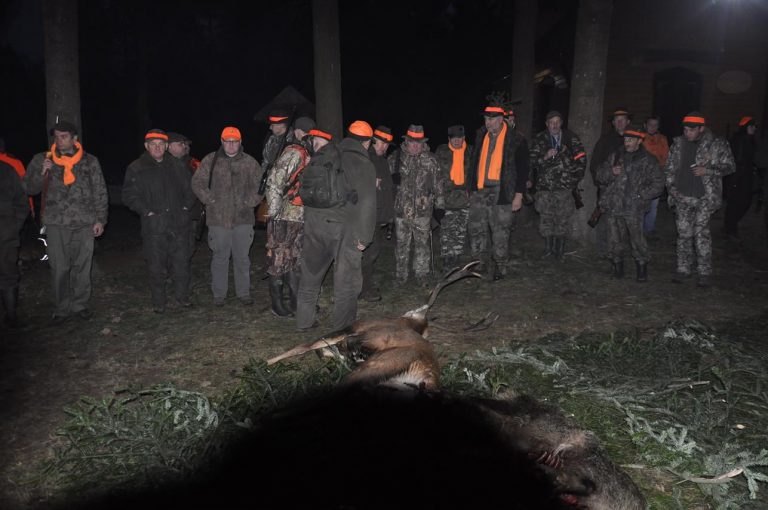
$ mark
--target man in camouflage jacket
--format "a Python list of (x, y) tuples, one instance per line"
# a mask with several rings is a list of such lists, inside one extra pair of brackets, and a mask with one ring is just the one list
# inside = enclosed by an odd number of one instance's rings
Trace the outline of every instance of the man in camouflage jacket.
[(35, 155), (28, 166), (24, 181), (27, 194), (34, 195), (41, 193), (41, 220), (46, 230), (48, 259), (52, 271), (54, 308), (52, 321), (60, 323), (74, 313), (83, 319), (90, 319), (91, 313), (87, 307), (91, 292), (91, 272), (94, 243), (94, 238), (102, 235), (107, 221), (108, 209), (108, 198), (106, 186), (98, 159), (84, 150), (78, 141), (76, 127), (68, 122), (60, 120), (51, 130), (54, 140), (51, 150)]
[(544, 258), (553, 255), (561, 261), (565, 251), (565, 241), (569, 228), (569, 224), (575, 210), (573, 192), (585, 174), (587, 161), (585, 149), (576, 134), (566, 129), (562, 129), (563, 117), (558, 111), (550, 111), (546, 117), (546, 129), (535, 136), (531, 144), (530, 157), (532, 172), (532, 180), (537, 191), (536, 208), (540, 215), (539, 232), (545, 239)]
[(208, 229), (208, 245), (212, 252), (211, 264), (212, 290), (215, 306), (224, 305), (228, 290), (229, 261), (231, 256), (233, 263), (236, 295), (243, 304), (249, 305), (253, 303), (250, 293), (250, 264), (249, 251), (253, 241), (255, 220), (254, 209), (259, 202), (258, 188), (263, 170), (253, 157), (243, 152), (240, 131), (234, 127), (225, 127), (221, 135), (221, 147), (215, 152), (209, 154), (202, 160), (199, 168), (192, 177), (192, 190), (206, 208), (206, 222)]
[[(267, 213), (267, 254), (271, 308), (272, 313), (279, 317), (287, 317), (295, 313), (299, 279), (299, 262), (304, 230), (304, 208), (296, 195), (299, 175), (310, 160), (308, 144), (304, 140), (316, 124), (310, 117), (299, 117), (295, 123), (294, 136), (296, 141), (286, 146), (277, 159), (267, 179), (266, 197), (268, 206)], [(290, 310), (286, 310), (282, 303), (283, 291), (287, 286), (289, 293)]]
[(437, 147), (435, 155), (440, 167), (445, 199), (445, 216), (441, 223), (441, 254), (444, 271), (451, 270), (456, 264), (463, 253), (467, 235), (467, 225), (469, 213), (469, 194), (467, 176), (472, 157), (472, 146), (467, 145), (465, 137), (465, 129), (463, 125), (456, 125), (448, 128), (448, 144), (444, 144)]
[(636, 265), (638, 282), (647, 281), (647, 264), (649, 260), (649, 253), (643, 227), (645, 214), (650, 208), (651, 201), (660, 194), (664, 187), (664, 178), (657, 159), (641, 145), (644, 134), (638, 126), (629, 126), (624, 131), (624, 146), (616, 151), (598, 168), (596, 179), (603, 190), (599, 204), (605, 215), (608, 228), (608, 254), (612, 261), (614, 278), (624, 278), (624, 256), (625, 244), (629, 243)]
[(699, 112), (691, 112), (683, 118), (683, 135), (674, 139), (665, 170), (669, 205), (676, 208), (676, 223), (678, 232), (677, 247), (677, 274), (674, 281), (679, 282), (687, 280), (691, 274), (694, 262), (696, 262), (698, 277), (698, 285), (704, 287), (709, 286), (712, 272), (711, 250), (710, 216), (722, 205), (722, 178), (736, 171), (734, 157), (726, 140), (720, 137), (715, 137), (705, 125), (705, 118)]
[(408, 281), (411, 244), (413, 240), (414, 249), (413, 270), (419, 285), (427, 285), (431, 263), (431, 220), (434, 210), (436, 218), (441, 219), (445, 211), (443, 188), (439, 165), (427, 146), (422, 125), (410, 125), (400, 150), (389, 157), (390, 172), (401, 177), (395, 201), (396, 251), (396, 278), (400, 284)]
[(14, 167), (4, 161), (0, 161), (0, 300), (4, 306), (5, 312), (3, 323), (10, 327), (18, 326), (17, 315), (18, 291), (20, 277), (19, 267), (17, 263), (20, 243), (20, 232), (29, 213), (29, 207), (22, 183)]

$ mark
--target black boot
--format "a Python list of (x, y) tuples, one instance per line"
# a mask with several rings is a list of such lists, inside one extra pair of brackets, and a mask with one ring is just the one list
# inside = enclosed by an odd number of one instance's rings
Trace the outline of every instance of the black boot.
[(453, 255), (447, 255), (443, 257), (442, 264), (443, 273), (448, 273), (456, 267), (457, 261), (457, 257)]
[(612, 262), (613, 268), (612, 278), (617, 279), (622, 279), (624, 276), (624, 263), (623, 259), (619, 259)]
[(646, 282), (648, 278), (647, 273), (647, 263), (637, 261), (635, 262), (636, 266), (637, 273), (636, 282)]
[(273, 314), (279, 317), (290, 317), (293, 313), (286, 309), (283, 303), (283, 287), (281, 279), (277, 277), (270, 276), (269, 281), (269, 287), (271, 302), (271, 310)]
[(11, 328), (16, 328), (18, 325), (17, 311), (18, 295), (18, 287), (11, 288), (2, 290), (2, 298), (5, 308), (5, 316), (4, 323)]
[(287, 285), (289, 293), (289, 304), (291, 311), (295, 313), (297, 308), (297, 299), (298, 295), (299, 279), (300, 279), (298, 269), (288, 272), (284, 281)]
[(545, 239), (545, 249), (542, 255), (541, 259), (547, 258), (553, 255), (554, 251), (554, 244), (555, 238), (552, 236), (546, 236)]

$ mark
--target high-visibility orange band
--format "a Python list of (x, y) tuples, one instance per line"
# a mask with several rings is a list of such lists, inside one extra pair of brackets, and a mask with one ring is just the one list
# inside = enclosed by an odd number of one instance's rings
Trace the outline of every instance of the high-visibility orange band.
[(705, 124), (705, 118), (696, 116), (687, 116), (683, 118), (683, 123), (704, 124)]
[(379, 130), (375, 130), (374, 132), (374, 136), (378, 137), (385, 141), (390, 142), (394, 141), (393, 140), (393, 136), (392, 135)]
[(290, 117), (284, 117), (271, 116), (270, 115), (269, 120), (271, 123), (279, 123), (288, 119)]
[(505, 110), (501, 107), (497, 107), (487, 106), (484, 111), (487, 113), (496, 113), (505, 114)]
[(640, 138), (644, 138), (645, 134), (641, 132), (632, 130), (625, 130), (624, 132), (624, 136), (632, 136)]
[(419, 139), (424, 138), (424, 133), (422, 132), (416, 132), (408, 130), (407, 132), (407, 136), (412, 138)]
[(156, 139), (161, 139), (167, 141), (169, 139), (167, 135), (162, 133), (157, 133), (153, 132), (151, 133), (147, 133), (145, 136), (145, 140)]
[(313, 129), (308, 132), (309, 137), (310, 136), (315, 136), (323, 138), (327, 140), (332, 140), (332, 136), (331, 134), (318, 129)]
[(741, 118), (738, 125), (740, 126), (738, 127), (742, 127), (748, 124), (752, 121), (753, 117), (747, 116), (745, 116)]
[(614, 111), (612, 115), (614, 116), (621, 115), (628, 115), (629, 113), (628, 111), (620, 110), (616, 110), (618, 111)]
[(586, 156), (586, 154), (585, 152), (581, 152), (577, 154), (576, 154), (573, 159), (575, 161), (580, 159)]

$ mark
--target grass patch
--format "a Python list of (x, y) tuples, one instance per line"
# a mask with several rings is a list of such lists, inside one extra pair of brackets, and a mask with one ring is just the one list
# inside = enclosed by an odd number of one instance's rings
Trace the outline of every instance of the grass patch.
[[(721, 509), (765, 507), (768, 458), (768, 395), (764, 353), (744, 343), (716, 335), (713, 330), (696, 322), (676, 322), (655, 333), (634, 330), (605, 335), (590, 333), (573, 336), (555, 334), (521, 346), (508, 346), (464, 355), (444, 365), (442, 376), (444, 391), (467, 396), (501, 397), (522, 392), (559, 406), (600, 437), (612, 460), (624, 465), (648, 498), (651, 509), (689, 508), (710, 503)], [(87, 493), (97, 487), (135, 487), (187, 476), (244, 430), (253, 428), (260, 417), (298, 398), (330, 389), (351, 369), (342, 362), (318, 360), (309, 355), (298, 362), (267, 367), (263, 361), (251, 360), (244, 368), (234, 389), (216, 398), (166, 385), (142, 390), (127, 389), (105, 399), (84, 399), (66, 411), (70, 418), (59, 432), (61, 441), (36, 480), (56, 489), (57, 494)]]

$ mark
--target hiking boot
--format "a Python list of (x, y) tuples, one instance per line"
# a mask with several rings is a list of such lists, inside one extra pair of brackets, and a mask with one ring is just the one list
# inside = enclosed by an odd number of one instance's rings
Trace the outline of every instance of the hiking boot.
[(647, 263), (642, 263), (638, 261), (635, 261), (636, 269), (637, 274), (636, 279), (637, 282), (645, 282), (648, 280), (647, 271)]
[(192, 306), (192, 302), (191, 301), (188, 297), (184, 297), (184, 298), (177, 299), (176, 302), (177, 303), (179, 307), (187, 308)]
[(432, 285), (430, 279), (427, 277), (416, 277), (416, 283), (418, 287), (425, 288), (430, 288)]
[(238, 298), (240, 303), (245, 306), (248, 306), (253, 305), (254, 301), (252, 297), (250, 296), (244, 296)]
[(213, 302), (214, 306), (219, 307), (223, 306), (225, 303), (225, 298), (223, 297), (214, 297)]
[(271, 301), (271, 312), (278, 317), (284, 318), (292, 316), (292, 312), (290, 310), (286, 309), (283, 303), (283, 287), (281, 279), (277, 277), (269, 276), (269, 290)]
[(623, 259), (619, 259), (612, 262), (612, 267), (613, 271), (611, 275), (613, 279), (622, 279), (624, 276), (624, 263)]
[(697, 287), (703, 288), (707, 288), (711, 286), (711, 284), (710, 275), (699, 275), (696, 283)]
[(553, 247), (553, 251), (555, 256), (558, 261), (563, 262), (565, 254), (566, 238), (562, 236), (559, 236), (555, 238)]
[(297, 309), (297, 303), (299, 282), (300, 278), (298, 268), (286, 274), (283, 278), (284, 286), (288, 291), (290, 310), (295, 313)]

